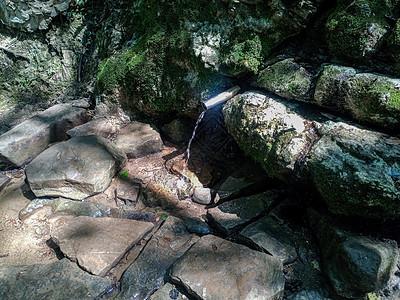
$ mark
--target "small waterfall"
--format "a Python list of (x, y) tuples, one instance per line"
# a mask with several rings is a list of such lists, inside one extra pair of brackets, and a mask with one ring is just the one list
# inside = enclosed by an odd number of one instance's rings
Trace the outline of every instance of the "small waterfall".
[(240, 88), (239, 86), (234, 86), (228, 90), (208, 100), (203, 102), (202, 105), (204, 110), (199, 116), (194, 128), (191, 138), (190, 138), (186, 152), (186, 160), (183, 167), (182, 174), (183, 176), (186, 172), (186, 168), (187, 169), (190, 157), (190, 151), (191, 145), (195, 137), (196, 133), (196, 131), (204, 116), (207, 110), (212, 108), (220, 104), (225, 102), (234, 96), (239, 92)]
[(205, 109), (199, 116), (196, 122), (191, 138), (190, 138), (186, 152), (186, 160), (183, 167), (183, 171), (182, 174), (184, 174), (186, 173), (186, 169), (188, 165), (190, 157), (190, 151), (191, 145), (195, 137), (196, 133), (196, 131), (204, 116), (206, 112), (206, 110)]

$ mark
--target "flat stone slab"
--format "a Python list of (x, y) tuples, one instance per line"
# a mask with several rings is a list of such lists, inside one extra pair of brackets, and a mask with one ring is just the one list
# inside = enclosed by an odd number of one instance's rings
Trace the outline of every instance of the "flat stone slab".
[(174, 264), (170, 272), (172, 281), (185, 287), (185, 289), (197, 299), (210, 299), (214, 300), (237, 299), (282, 299), (284, 290), (284, 276), (282, 270), (282, 264), (278, 259), (264, 253), (252, 250), (245, 246), (233, 243), (211, 235), (207, 235), (202, 237), (193, 247)]
[(297, 253), (288, 235), (280, 225), (275, 220), (270, 217), (264, 217), (259, 220), (249, 225), (240, 233), (239, 238), (243, 241), (252, 245), (261, 250), (269, 253), (273, 256), (279, 258), (283, 264), (293, 262), (297, 257)]
[(133, 122), (121, 129), (121, 130), (117, 136), (115, 142), (118, 147), (125, 152), (128, 158), (136, 158), (148, 155), (149, 154), (159, 152), (162, 150), (163, 146), (162, 140), (159, 133), (148, 124), (137, 122)]
[(216, 225), (219, 230), (226, 234), (229, 234), (234, 231), (240, 226), (246, 223), (259, 215), (271, 204), (273, 200), (271, 196), (267, 193), (263, 193), (255, 195), (246, 197), (238, 198), (221, 204), (216, 207), (209, 209), (207, 213), (207, 217)]
[(173, 263), (187, 251), (199, 238), (195, 235), (189, 234), (182, 220), (171, 216), (170, 215), (160, 229), (155, 233), (142, 252), (132, 265), (126, 270), (121, 280), (121, 292), (116, 299), (147, 299), (153, 292), (161, 287), (165, 283), (168, 276), (167, 272)]
[(75, 263), (71, 263), (67, 258), (53, 263), (22, 266), (0, 265), (0, 299), (57, 299), (61, 300), (74, 299), (96, 299), (102, 294), (115, 289), (110, 279), (91, 275), (79, 268)]
[(67, 104), (59, 104), (52, 107), (19, 124), (0, 136), (0, 169), (7, 169), (20, 167), (26, 164), (40, 153), (46, 149), (50, 143), (67, 139), (66, 131), (76, 126), (86, 122), (89, 118), (84, 108), (74, 106), (66, 103)]
[(48, 210), (46, 215), (50, 216), (52, 214), (60, 213), (75, 216), (101, 217), (108, 217), (111, 212), (110, 208), (104, 205), (96, 203), (77, 201), (64, 198), (55, 198), (53, 199), (39, 198), (33, 200), (24, 208), (19, 212), (19, 219), (23, 221), (29, 218), (36, 213), (41, 210), (46, 209)]
[(100, 192), (104, 191), (110, 183), (115, 174), (126, 162), (126, 155), (113, 144), (104, 138), (92, 135), (93, 136), (79, 136), (55, 145), (38, 155), (26, 168), (26, 174), (29, 185), (33, 192), (37, 197), (58, 196), (79, 200)]
[(65, 226), (57, 228), (51, 235), (52, 240), (59, 246), (61, 251), (72, 261), (77, 261), (80, 266), (92, 274), (100, 276), (105, 276), (108, 271), (113, 267), (132, 246), (142, 240), (145, 235), (151, 231), (153, 227), (153, 223), (132, 220), (111, 218), (94, 218), (82, 216), (71, 219)]
[(96, 135), (101, 136), (105, 138), (109, 138), (110, 137), (114, 134), (116, 133), (116, 126), (112, 124), (112, 122), (106, 118), (99, 118), (90, 121), (86, 123), (75, 127), (67, 131), (67, 135), (71, 137), (90, 135)]

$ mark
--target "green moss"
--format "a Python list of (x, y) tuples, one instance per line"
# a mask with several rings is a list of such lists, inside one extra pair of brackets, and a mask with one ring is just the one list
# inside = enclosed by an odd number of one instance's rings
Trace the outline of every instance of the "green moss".
[(362, 60), (370, 51), (369, 47), (374, 47), (377, 41), (374, 41), (375, 36), (369, 36), (369, 29), (377, 30), (377, 26), (382, 31), (389, 26), (385, 19), (385, 14), (391, 14), (392, 4), (385, 0), (371, 1), (373, 0), (362, 0), (356, 1), (342, 0), (335, 11), (331, 14), (326, 23), (325, 27), (327, 35), (327, 40), (330, 51), (337, 57), (348, 60)]

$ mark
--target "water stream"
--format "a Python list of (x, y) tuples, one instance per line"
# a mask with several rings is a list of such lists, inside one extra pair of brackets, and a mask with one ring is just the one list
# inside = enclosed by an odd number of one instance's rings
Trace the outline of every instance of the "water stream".
[(195, 137), (196, 133), (196, 131), (204, 116), (206, 112), (206, 110), (199, 115), (199, 116), (196, 122), (191, 138), (190, 138), (186, 152), (186, 160), (184, 164), (182, 173), (183, 175), (186, 173), (186, 169), (188, 165), (190, 157), (190, 151), (191, 145)]

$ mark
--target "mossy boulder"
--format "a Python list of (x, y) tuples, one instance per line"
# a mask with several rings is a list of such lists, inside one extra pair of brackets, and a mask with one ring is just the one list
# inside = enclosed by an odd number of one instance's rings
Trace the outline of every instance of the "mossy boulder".
[(293, 111), (290, 103), (255, 92), (246, 92), (235, 97), (228, 102), (223, 109), (224, 119), (228, 130), (232, 135), (246, 154), (252, 156), (266, 171), (272, 177), (277, 177), (284, 180), (293, 173), (303, 150), (307, 148), (310, 142), (307, 136), (306, 119)]
[(310, 92), (311, 90), (313, 76), (309, 71), (299, 64), (292, 58), (289, 58), (275, 63), (260, 71), (255, 82), (255, 85), (261, 88), (265, 88), (270, 91), (284, 98), (310, 102), (311, 98)]
[(335, 65), (325, 65), (317, 80), (314, 97), (314, 101), (319, 105), (351, 116), (360, 122), (378, 125), (382, 127), (396, 129), (400, 128), (400, 79), (372, 73), (363, 73), (352, 68)]
[(341, 122), (328, 121), (321, 124), (318, 130), (322, 137), (313, 147), (307, 158), (307, 167), (311, 179), (328, 208), (333, 213), (338, 215), (355, 216), (366, 218), (400, 218), (400, 187), (398, 182), (400, 171), (400, 139), (370, 130), (357, 127)]
[(111, 92), (117, 87), (123, 103), (132, 111), (138, 111), (158, 117), (175, 112), (195, 115), (199, 102), (222, 91), (231, 85), (231, 76), (241, 76), (258, 71), (263, 60), (278, 45), (288, 38), (300, 32), (320, 7), (322, 1), (311, 1), (306, 5), (276, 1), (234, 2), (226, 3), (219, 1), (196, 2), (184, 0), (178, 5), (174, 2), (147, 0), (133, 3), (122, 9), (123, 27), (125, 46), (110, 57), (103, 59), (99, 66), (97, 85), (98, 93)]
[(378, 52), (390, 27), (386, 17), (393, 17), (393, 10), (399, 1), (376, 0), (362, 0), (358, 1), (346, 0), (339, 0), (337, 6), (328, 18), (325, 25), (326, 37), (330, 52), (336, 57), (351, 62), (360, 62), (365, 59)]
[(299, 104), (276, 99), (256, 92), (246, 92), (235, 97), (227, 102), (223, 109), (224, 118), (227, 128), (244, 152), (255, 159), (266, 171), (269, 176), (297, 184), (307, 184), (317, 197), (323, 201), (331, 212), (338, 215), (353, 216), (368, 218), (384, 218), (395, 219), (400, 218), (400, 188), (398, 180), (400, 179), (400, 139), (346, 123), (330, 121), (311, 109), (302, 110)]

